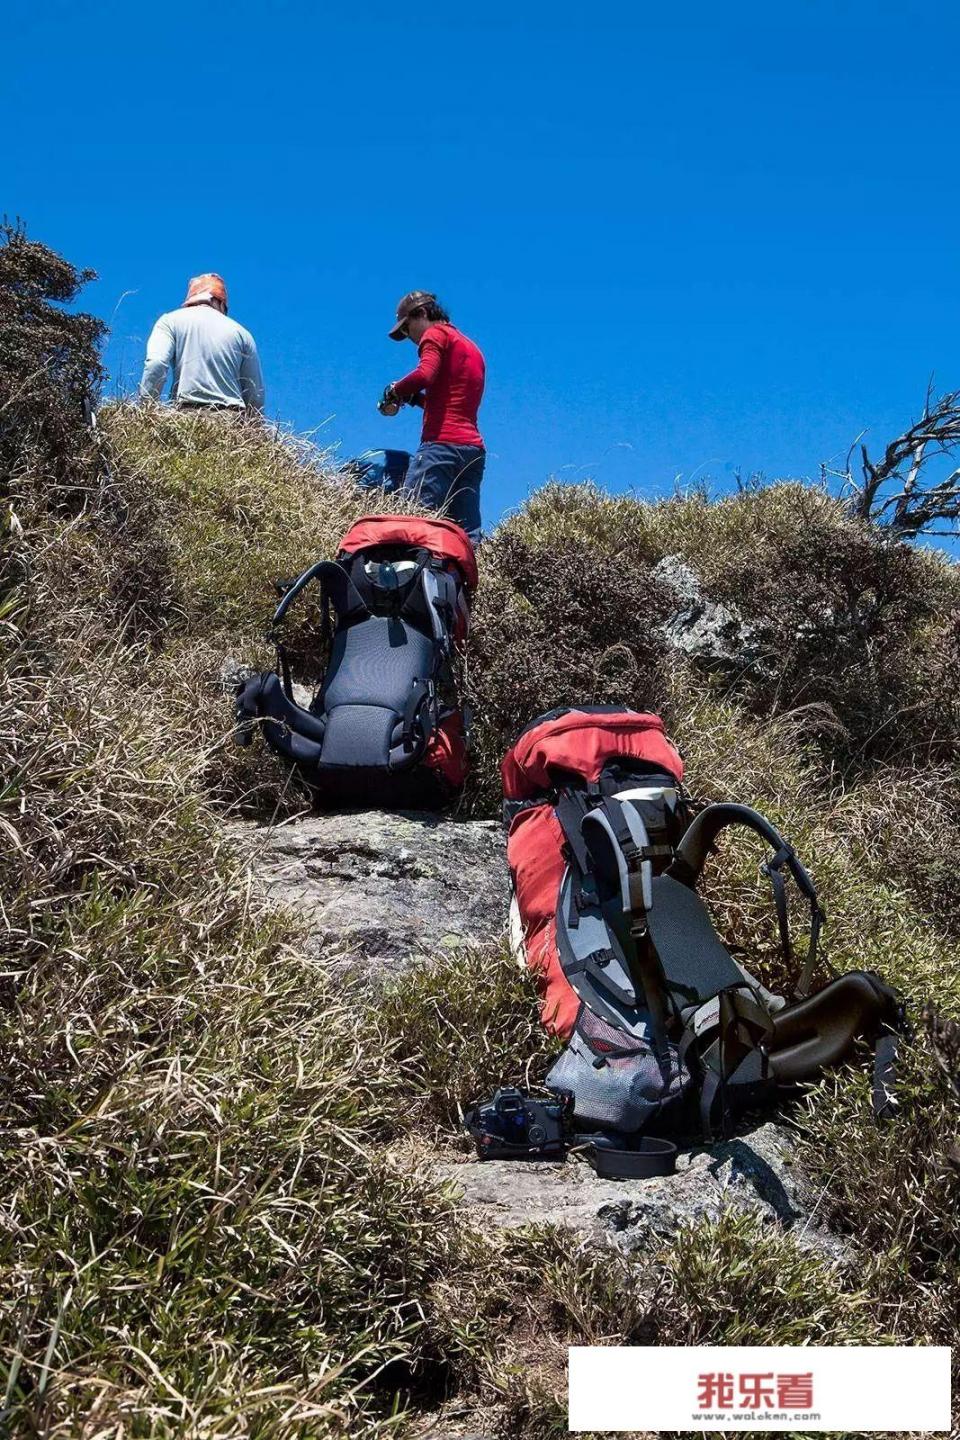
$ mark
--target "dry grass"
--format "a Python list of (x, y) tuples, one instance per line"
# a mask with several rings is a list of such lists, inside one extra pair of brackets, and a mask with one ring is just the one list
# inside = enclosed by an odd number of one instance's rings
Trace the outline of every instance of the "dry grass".
[[(538, 1077), (548, 1056), (528, 985), (503, 956), (454, 957), (395, 984), (372, 1023), (304, 959), (295, 925), (253, 907), (217, 823), (225, 807), (300, 803), (268, 756), (226, 746), (230, 719), (219, 678), (225, 655), (259, 662), (276, 579), (327, 553), (370, 501), (272, 434), (164, 412), (119, 410), (106, 419), (113, 469), (52, 476), (24, 469), (13, 499), (23, 534), (7, 526), (0, 584), (0, 890), (0, 1107), (0, 1340), (9, 1431), (25, 1435), (272, 1437), (401, 1434), (403, 1403), (423, 1410), (451, 1392), (497, 1408), (506, 1432), (531, 1437), (562, 1434), (562, 1353), (570, 1339), (734, 1343), (733, 1336), (921, 1339), (948, 1334), (960, 1293), (956, 1261), (955, 1100), (923, 1043), (908, 1063), (908, 1104), (889, 1130), (874, 1130), (861, 1083), (831, 1080), (811, 1098), (803, 1142), (837, 1226), (857, 1228), (868, 1211), (871, 1264), (860, 1277), (832, 1272), (777, 1232), (726, 1219), (649, 1261), (647, 1276), (543, 1233), (490, 1243), (452, 1226), (449, 1198), (414, 1169), (382, 1157), (400, 1111), (423, 1132), (452, 1126), (459, 1104), (499, 1080)], [(868, 964), (947, 1016), (960, 1016), (960, 962), (949, 856), (958, 810), (954, 767), (918, 760), (951, 752), (958, 732), (947, 694), (955, 579), (938, 561), (873, 554), (869, 535), (791, 487), (710, 507), (696, 498), (653, 507), (578, 487), (549, 487), (486, 547), (470, 679), (481, 717), (475, 808), (493, 807), (501, 747), (531, 712), (561, 701), (615, 699), (662, 708), (686, 753), (694, 790), (742, 799), (768, 811), (810, 860), (830, 916), (829, 958), (839, 969)], [(823, 634), (792, 649), (776, 687), (716, 682), (668, 656), (655, 629), (667, 601), (648, 574), (658, 557), (679, 550), (757, 626), (782, 624), (761, 572), (778, 564)], [(724, 844), (709, 892), (720, 923), (777, 980), (776, 942), (752, 844)], [(891, 564), (899, 599), (883, 606), (839, 691), (825, 661), (838, 632), (825, 597), (855, 563), (875, 588)], [(884, 744), (867, 741), (855, 700), (888, 685), (897, 702), (884, 716)], [(813, 591), (799, 585), (811, 555), (793, 536), (800, 520), (844, 565), (821, 565)], [(748, 1272), (755, 1281), (745, 1316), (713, 1303)]]
[(6, 684), (0, 720), (6, 787), (2, 799), (5, 990), (0, 1036), (3, 1179), (0, 1195), (0, 1339), (9, 1367), (4, 1405), (9, 1432), (77, 1436), (87, 1424), (115, 1434), (238, 1434), (351, 1433), (368, 1400), (351, 1394), (395, 1356), (415, 1354), (421, 1323), (412, 1298), (444, 1261), (447, 1204), (426, 1179), (380, 1162), (374, 1146), (398, 1098), (388, 1045), (371, 1045), (369, 1032), (294, 948), (292, 927), (255, 912), (195, 783), (196, 755), (173, 744), (162, 710), (139, 702), (117, 666), (105, 691), (94, 674), (81, 674), (75, 649), (71, 670)]
[[(401, 1377), (382, 1390), (383, 1367), (414, 1362), (425, 1330), (416, 1297), (446, 1263), (449, 1201), (423, 1176), (379, 1159), (376, 1144), (397, 1102), (396, 1066), (299, 949), (294, 925), (252, 907), (238, 866), (225, 847), (202, 780), (212, 767), (208, 741), (223, 732), (222, 698), (198, 726), (196, 686), (216, 690), (203, 665), (184, 665), (191, 649), (185, 554), (160, 542), (171, 515), (142, 470), (86, 476), (78, 494), (25, 483), (16, 495), (20, 529), (8, 533), (5, 572), (20, 582), (5, 591), (0, 713), (2, 945), (0, 1239), (0, 1401), (6, 1434), (333, 1435), (386, 1427)], [(136, 577), (129, 556), (163, 552), (169, 584), (149, 626), (118, 576)]]
[(548, 1037), (539, 1023), (535, 986), (526, 972), (521, 971), (511, 953), (493, 946), (471, 948), (410, 971), (393, 981), (376, 998), (371, 1017), (393, 1043), (396, 1060), (404, 1067), (404, 1124), (422, 1132), (448, 1136), (458, 1130), (462, 1112), (469, 1103), (489, 1097), (498, 1085), (540, 1086), (559, 1045)]
[(150, 496), (158, 509), (154, 523), (165, 534), (176, 590), (168, 618), (171, 630), (196, 638), (225, 638), (236, 647), (259, 643), (277, 599), (273, 581), (297, 575), (317, 559), (332, 556), (345, 529), (370, 509), (409, 510), (401, 496), (382, 497), (373, 506), (370, 494), (332, 472), (326, 453), (266, 426), (200, 412), (177, 414), (164, 407), (117, 406), (103, 412), (101, 419), (117, 459), (118, 479), (126, 496)]
[[(828, 1263), (812, 1255), (774, 1223), (732, 1212), (683, 1227), (673, 1242), (653, 1247), (641, 1261), (554, 1227), (540, 1226), (493, 1237), (465, 1231), (459, 1242), (460, 1261), (455, 1281), (441, 1280), (431, 1292), (431, 1320), (444, 1355), (482, 1414), (498, 1416), (497, 1434), (523, 1440), (558, 1440), (567, 1434), (566, 1349), (569, 1344), (708, 1345), (893, 1344), (894, 1305), (877, 1306), (871, 1287), (883, 1262), (858, 1267)], [(498, 1267), (502, 1281), (491, 1286), (491, 1276)]]

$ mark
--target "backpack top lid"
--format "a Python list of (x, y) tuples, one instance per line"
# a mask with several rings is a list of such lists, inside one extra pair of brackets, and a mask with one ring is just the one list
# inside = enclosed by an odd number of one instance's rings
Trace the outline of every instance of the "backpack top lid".
[(597, 782), (604, 767), (617, 759), (637, 761), (673, 776), (679, 784), (683, 776), (683, 761), (665, 734), (661, 718), (627, 708), (610, 706), (560, 709), (541, 717), (525, 729), (505, 756), (501, 766), (504, 795), (507, 800), (527, 800), (554, 787), (562, 776), (576, 776), (587, 782)]
[(367, 515), (355, 522), (343, 537), (338, 554), (342, 557), (382, 545), (404, 545), (427, 550), (438, 559), (456, 565), (468, 590), (472, 593), (478, 584), (478, 573), (474, 549), (465, 531), (457, 524), (447, 519), (397, 515)]

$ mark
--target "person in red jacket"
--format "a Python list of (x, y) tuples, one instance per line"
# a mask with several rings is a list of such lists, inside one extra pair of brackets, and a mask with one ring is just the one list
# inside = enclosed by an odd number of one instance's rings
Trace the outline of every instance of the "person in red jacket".
[(404, 488), (415, 492), (424, 504), (443, 513), (461, 525), (475, 545), (480, 539), (481, 524), (479, 490), (485, 463), (485, 447), (476, 422), (484, 388), (485, 360), (477, 345), (455, 328), (434, 294), (417, 290), (403, 297), (397, 308), (396, 323), (389, 333), (393, 340), (408, 339), (418, 346), (419, 362), (414, 370), (387, 386), (380, 404), (381, 414), (396, 414), (401, 404), (422, 405), (424, 416), (420, 447), (410, 462)]

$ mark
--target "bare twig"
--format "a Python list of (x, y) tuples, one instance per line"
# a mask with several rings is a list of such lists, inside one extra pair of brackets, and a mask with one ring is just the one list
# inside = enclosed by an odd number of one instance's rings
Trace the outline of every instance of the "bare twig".
[[(935, 533), (954, 536), (960, 516), (960, 467), (933, 484), (924, 485), (927, 464), (933, 457), (952, 454), (960, 439), (960, 391), (950, 392), (934, 402), (931, 381), (928, 386), (921, 418), (888, 444), (881, 459), (873, 461), (859, 435), (847, 455), (845, 471), (839, 473), (844, 482), (848, 511), (858, 518), (875, 523), (899, 538), (910, 539), (922, 533), (933, 534), (931, 526), (947, 524), (948, 528)], [(855, 479), (852, 469), (852, 454), (859, 443), (862, 474)], [(824, 476), (839, 474), (825, 465), (820, 468)]]

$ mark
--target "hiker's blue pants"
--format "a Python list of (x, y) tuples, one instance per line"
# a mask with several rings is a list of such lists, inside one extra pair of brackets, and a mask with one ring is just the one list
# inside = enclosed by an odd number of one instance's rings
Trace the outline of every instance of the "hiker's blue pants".
[(422, 444), (411, 460), (404, 483), (405, 490), (414, 492), (425, 506), (442, 512), (462, 527), (475, 545), (479, 542), (481, 526), (479, 490), (485, 463), (485, 451), (482, 447), (430, 442)]

